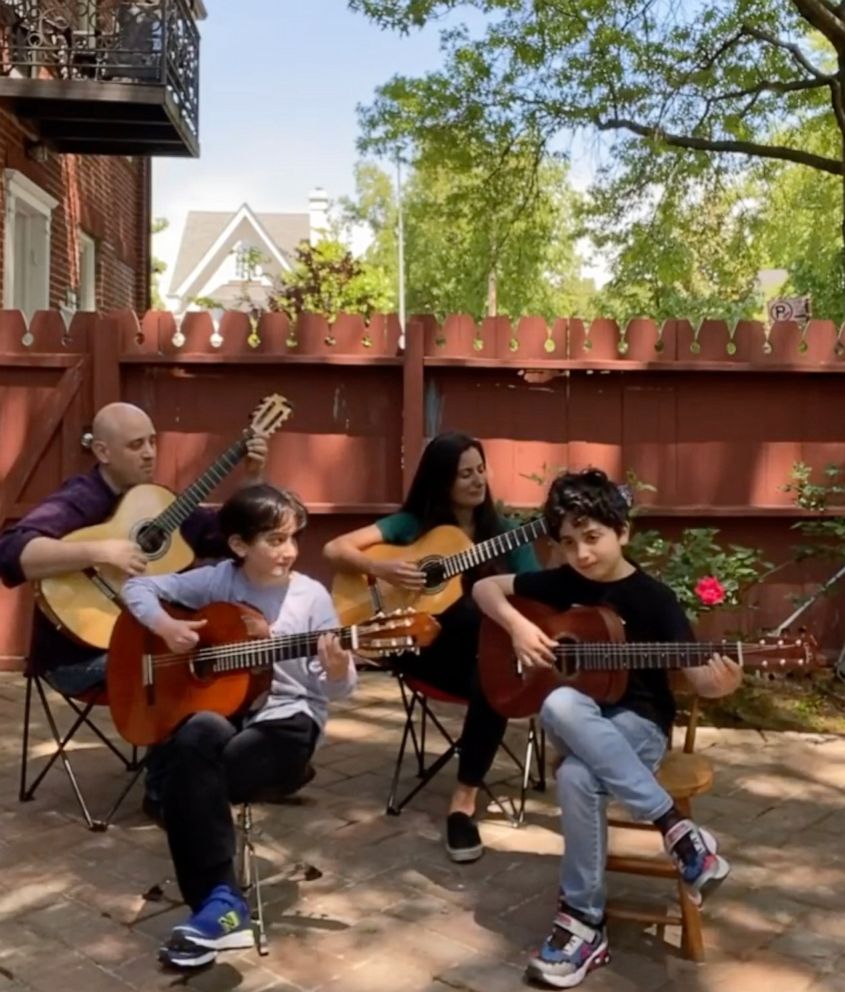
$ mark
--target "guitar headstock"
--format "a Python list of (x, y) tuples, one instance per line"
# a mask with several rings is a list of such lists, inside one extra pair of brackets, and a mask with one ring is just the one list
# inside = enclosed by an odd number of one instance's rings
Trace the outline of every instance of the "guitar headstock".
[(781, 635), (764, 635), (755, 642), (742, 645), (743, 667), (774, 674), (799, 671), (808, 671), (825, 667), (827, 662), (819, 647), (818, 643), (812, 635), (805, 633), (795, 638)]
[(283, 395), (275, 393), (264, 397), (252, 413), (248, 430), (248, 434), (268, 437), (281, 427), (284, 422), (290, 417), (293, 411), (290, 403)]
[(356, 625), (358, 644), (356, 651), (364, 657), (380, 658), (407, 652), (416, 652), (432, 643), (440, 631), (440, 624), (431, 615), (408, 608), (397, 610), (387, 614), (374, 616), (363, 622)]

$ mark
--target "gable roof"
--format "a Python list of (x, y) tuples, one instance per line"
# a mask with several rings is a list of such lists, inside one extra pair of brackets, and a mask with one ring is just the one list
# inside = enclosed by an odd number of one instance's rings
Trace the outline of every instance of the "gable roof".
[(242, 218), (248, 219), (260, 239), (275, 249), (274, 253), (288, 266), (294, 249), (303, 240), (308, 240), (310, 233), (309, 214), (265, 213), (255, 213), (244, 203), (238, 210), (230, 212), (208, 211), (188, 211), (171, 279), (170, 294), (177, 294), (192, 275), (202, 269), (205, 261), (229, 228), (233, 229)]

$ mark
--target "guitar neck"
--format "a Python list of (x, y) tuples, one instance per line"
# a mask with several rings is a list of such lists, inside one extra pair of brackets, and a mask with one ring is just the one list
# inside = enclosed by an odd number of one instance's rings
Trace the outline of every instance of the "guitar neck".
[(713, 654), (728, 654), (746, 667), (755, 667), (754, 655), (760, 655), (761, 659), (771, 659), (774, 652), (771, 646), (764, 648), (757, 644), (745, 644), (738, 642), (643, 642), (621, 643), (583, 642), (565, 642), (557, 645), (554, 651), (557, 658), (573, 663), (576, 669), (584, 671), (612, 671), (684, 669), (704, 665)]
[(286, 661), (316, 656), (318, 638), (325, 634), (337, 634), (342, 648), (355, 651), (358, 646), (358, 628), (354, 625), (348, 627), (287, 635), (263, 639), (237, 642), (220, 646), (200, 648), (197, 659), (211, 663), (211, 671), (215, 674), (231, 673), (244, 670), (268, 667), (278, 661)]
[(245, 456), (247, 452), (246, 440), (242, 438), (237, 441), (218, 457), (210, 467), (152, 522), (152, 526), (168, 533), (176, 531), (209, 494), (236, 466)]
[(548, 528), (544, 518), (538, 517), (530, 522), (476, 544), (465, 550), (446, 557), (443, 562), (445, 578), (451, 578), (475, 567), (502, 556), (547, 534)]

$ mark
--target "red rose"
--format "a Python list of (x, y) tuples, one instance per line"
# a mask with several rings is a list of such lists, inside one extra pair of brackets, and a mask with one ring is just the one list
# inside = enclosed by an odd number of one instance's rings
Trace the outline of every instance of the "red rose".
[(701, 577), (693, 590), (703, 604), (707, 606), (715, 606), (725, 601), (725, 589), (716, 577), (711, 576)]

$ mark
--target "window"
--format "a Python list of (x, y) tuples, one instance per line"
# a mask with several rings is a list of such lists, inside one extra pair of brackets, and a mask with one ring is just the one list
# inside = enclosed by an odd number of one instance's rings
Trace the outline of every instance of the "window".
[(4, 245), (4, 284), (3, 288), (4, 308), (19, 309), (29, 318), (37, 309), (46, 309), (49, 305), (50, 267), (50, 238), (52, 210), (58, 205), (58, 201), (19, 171), (7, 169), (5, 173), (6, 199), (6, 219)]

